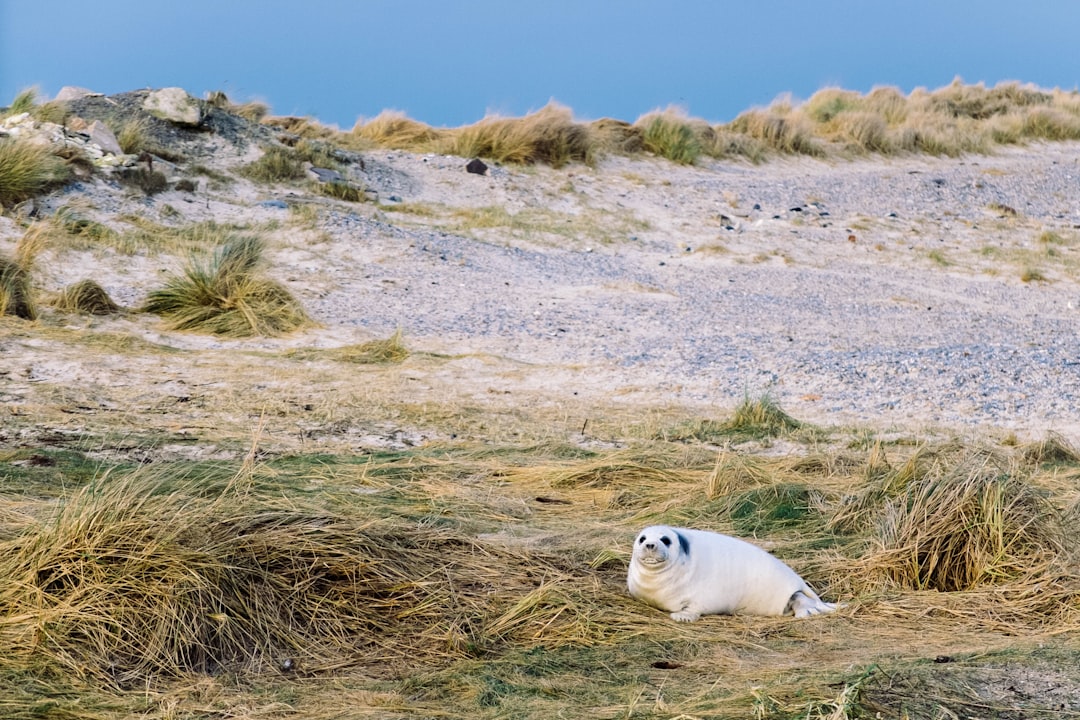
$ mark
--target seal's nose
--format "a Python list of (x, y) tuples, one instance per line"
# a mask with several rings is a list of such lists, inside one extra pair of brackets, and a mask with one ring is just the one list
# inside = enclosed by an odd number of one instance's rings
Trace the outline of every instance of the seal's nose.
[(645, 543), (645, 548), (649, 550), (653, 550), (657, 547), (656, 546), (654, 542), (649, 542)]

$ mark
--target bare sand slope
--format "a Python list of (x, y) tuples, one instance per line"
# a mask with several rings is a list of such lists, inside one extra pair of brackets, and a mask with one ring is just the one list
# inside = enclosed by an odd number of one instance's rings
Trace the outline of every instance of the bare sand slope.
[[(877, 427), (1079, 432), (1080, 394), (1080, 143), (1006, 149), (992, 157), (772, 161), (766, 164), (708, 163), (688, 168), (657, 159), (606, 158), (595, 167), (493, 167), (487, 177), (467, 174), (461, 158), (381, 150), (368, 152), (349, 172), (379, 193), (379, 202), (347, 203), (313, 195), (306, 186), (259, 185), (244, 179), (145, 197), (98, 178), (69, 188), (39, 204), (45, 216), (64, 206), (119, 228), (126, 213), (174, 226), (203, 220), (264, 224), (270, 238), (268, 274), (285, 281), (320, 325), (287, 338), (238, 341), (163, 331), (152, 316), (93, 319), (50, 315), (36, 326), (6, 323), (0, 336), (2, 400), (26, 421), (82, 403), (81, 415), (134, 412), (157, 403), (172, 426), (191, 426), (198, 412), (166, 402), (204, 387), (208, 398), (236, 397), (236, 425), (250, 425), (258, 407), (273, 407), (312, 436), (347, 417), (349, 443), (363, 443), (370, 434), (434, 433), (423, 411), (396, 418), (395, 403), (489, 407), (508, 412), (547, 408), (571, 427), (609, 412), (718, 416), (747, 395), (769, 393), (797, 418), (827, 424), (863, 423)], [(150, 252), (53, 248), (40, 256), (35, 279), (44, 294), (83, 277), (95, 277), (121, 304), (136, 306), (183, 258)], [(284, 353), (292, 347), (329, 348), (387, 336), (399, 328), (415, 357), (395, 368), (334, 370), (325, 363), (299, 362)], [(199, 162), (227, 174), (259, 153), (253, 144), (229, 145), (212, 137), (198, 141)], [(0, 217), (0, 251), (11, 250), (24, 228)], [(149, 339), (146, 352), (109, 338)], [(371, 402), (361, 417), (346, 410)], [(108, 335), (88, 347), (86, 334)]]

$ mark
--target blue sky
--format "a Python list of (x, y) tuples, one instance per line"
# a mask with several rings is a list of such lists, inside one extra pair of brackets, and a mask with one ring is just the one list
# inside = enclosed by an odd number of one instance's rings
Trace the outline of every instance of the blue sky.
[(497, 0), (187, 0), (178, 3), (153, 0), (0, 0), (0, 106), (31, 85), (48, 97), (67, 84), (107, 93), (177, 85), (198, 96), (219, 88), (238, 101), (257, 99), (270, 103), (274, 113), (311, 116), (345, 128), (384, 109), (396, 109), (431, 125), (456, 126), (473, 122), (490, 112), (519, 116), (554, 99), (571, 107), (580, 119), (614, 117), (630, 121), (655, 108), (677, 103), (697, 117), (724, 123), (751, 106), (765, 105), (786, 91), (803, 100), (822, 87), (837, 86), (864, 92), (878, 85), (937, 88), (959, 76), (968, 83), (1016, 80), (1048, 88), (1076, 89), (1080, 83), (1080, 2), (993, 0), (977, 2), (815, 0), (676, 1)]

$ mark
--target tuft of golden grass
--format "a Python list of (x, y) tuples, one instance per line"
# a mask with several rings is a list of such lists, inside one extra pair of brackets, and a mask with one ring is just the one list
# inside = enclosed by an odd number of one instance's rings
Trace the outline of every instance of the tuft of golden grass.
[(226, 110), (253, 123), (260, 123), (269, 114), (269, 106), (260, 102), (251, 102), (239, 104), (232, 102), (225, 92), (219, 90), (208, 92), (206, 100), (208, 105)]
[(1064, 575), (1068, 545), (1061, 515), (1009, 459), (996, 452), (975, 449), (952, 454), (947, 465), (937, 464), (898, 486), (896, 478), (885, 482), (893, 488), (883, 491), (884, 503), (879, 506), (871, 547), (854, 568), (853, 577), (903, 588), (947, 592), (970, 590), (990, 585), (1032, 584)]
[(244, 337), (256, 335), (280, 335), (293, 331), (310, 321), (297, 301), (285, 287), (255, 273), (263, 252), (263, 241), (255, 235), (238, 235), (225, 242), (208, 261), (193, 256), (182, 274), (172, 276), (163, 288), (150, 292), (141, 310), (162, 316), (171, 330), (191, 330), (232, 337)]
[(350, 134), (382, 147), (420, 152), (433, 148), (437, 142), (443, 139), (447, 133), (410, 118), (400, 111), (386, 110), (370, 120), (356, 123)]
[(311, 359), (326, 358), (341, 362), (360, 364), (372, 364), (399, 363), (403, 362), (409, 357), (410, 353), (406, 346), (402, 343), (402, 332), (399, 328), (393, 335), (385, 339), (328, 349), (301, 349), (291, 350), (286, 354), (290, 357), (300, 359)]
[(113, 127), (117, 141), (122, 151), (127, 154), (136, 154), (153, 149), (153, 143), (150, 138), (148, 121), (143, 118), (133, 118)]
[(54, 154), (50, 147), (38, 145), (23, 140), (0, 138), (0, 207), (11, 206), (63, 184), (70, 176), (70, 172), (65, 162)]
[(574, 121), (570, 110), (555, 103), (550, 103), (540, 110), (521, 118), (486, 117), (477, 123), (447, 132), (437, 143), (439, 151), (464, 157), (483, 157), (499, 162), (526, 164), (543, 163), (559, 168), (571, 162), (592, 162), (594, 149), (588, 127)]
[(699, 132), (706, 134), (712, 133), (707, 125), (692, 122), (682, 110), (670, 108), (662, 112), (657, 111), (643, 116), (634, 123), (641, 129), (643, 149), (680, 164), (694, 164), (703, 152), (702, 143), (699, 137)]
[(65, 312), (96, 315), (108, 315), (117, 313), (121, 309), (98, 283), (90, 279), (84, 279), (64, 288), (50, 303), (53, 307)]
[[(876, 87), (866, 94), (836, 88), (823, 88), (801, 104), (783, 96), (765, 108), (748, 109), (728, 124), (711, 125), (673, 108), (644, 115), (632, 124), (609, 117), (586, 124), (574, 123), (568, 110), (553, 104), (525, 118), (487, 118), (469, 127), (436, 129), (390, 110), (356, 127), (344, 137), (387, 147), (423, 152), (434, 151), (486, 157), (508, 163), (548, 163), (556, 166), (575, 161), (589, 162), (602, 153), (632, 154), (647, 151), (683, 164), (693, 163), (702, 155), (718, 158), (744, 158), (758, 163), (770, 156), (796, 154), (819, 157), (828, 155), (922, 153), (951, 156), (969, 153), (988, 154), (997, 146), (1036, 140), (1062, 141), (1080, 138), (1080, 105), (1075, 92), (1049, 91), (1016, 83), (1002, 83), (990, 89), (980, 83), (966, 86), (959, 79), (933, 92), (919, 87), (906, 95), (894, 87)], [(540, 151), (539, 147), (552, 147), (568, 150)]]

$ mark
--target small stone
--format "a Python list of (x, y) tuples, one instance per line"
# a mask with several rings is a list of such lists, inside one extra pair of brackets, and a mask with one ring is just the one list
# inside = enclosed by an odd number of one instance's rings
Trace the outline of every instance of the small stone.
[(143, 109), (161, 119), (181, 125), (196, 126), (201, 123), (203, 116), (202, 106), (198, 100), (192, 97), (184, 90), (178, 87), (172, 87), (155, 91), (149, 94), (143, 104)]
[(113, 131), (103, 122), (95, 120), (86, 129), (92, 143), (100, 147), (104, 152), (116, 155), (120, 155), (124, 154)]
[(473, 158), (466, 166), (467, 173), (482, 175), (487, 175), (488, 166), (484, 162), (477, 158)]
[(326, 183), (345, 182), (345, 178), (338, 172), (331, 169), (316, 167), (310, 167), (308, 170), (309, 177), (321, 183)]

